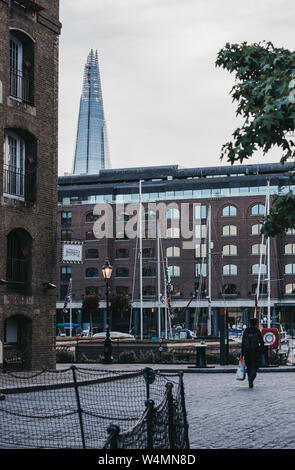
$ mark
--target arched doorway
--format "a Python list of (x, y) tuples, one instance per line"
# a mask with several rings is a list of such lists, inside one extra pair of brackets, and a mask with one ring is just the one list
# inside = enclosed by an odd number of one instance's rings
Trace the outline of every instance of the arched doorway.
[(6, 319), (5, 323), (4, 352), (4, 361), (19, 358), (23, 361), (23, 365), (24, 369), (31, 369), (32, 357), (32, 320), (28, 317), (21, 314), (17, 314)]

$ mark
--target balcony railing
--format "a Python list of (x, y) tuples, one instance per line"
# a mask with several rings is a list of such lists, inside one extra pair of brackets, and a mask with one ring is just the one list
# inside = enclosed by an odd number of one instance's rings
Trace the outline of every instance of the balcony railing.
[(11, 96), (30, 105), (34, 105), (34, 81), (32, 77), (26, 76), (24, 75), (23, 71), (10, 68), (10, 96)]
[(30, 260), (26, 259), (22, 259), (8, 258), (7, 261), (7, 281), (11, 284), (17, 284), (20, 288), (29, 285), (29, 280), (28, 276), (29, 268), (29, 264)]
[(4, 165), (4, 193), (18, 198), (28, 202), (35, 202), (35, 189), (36, 179), (35, 172), (29, 171), (25, 172), (25, 171), (17, 167), (10, 165)]

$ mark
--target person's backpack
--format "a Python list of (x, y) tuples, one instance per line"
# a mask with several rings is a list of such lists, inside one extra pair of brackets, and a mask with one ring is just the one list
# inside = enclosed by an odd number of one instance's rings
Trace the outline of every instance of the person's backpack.
[(244, 351), (247, 352), (254, 352), (258, 350), (259, 348), (258, 332), (245, 332), (244, 335)]

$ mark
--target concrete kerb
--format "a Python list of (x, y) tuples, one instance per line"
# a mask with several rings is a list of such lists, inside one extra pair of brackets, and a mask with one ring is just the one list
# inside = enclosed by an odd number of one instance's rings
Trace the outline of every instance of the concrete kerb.
[[(236, 373), (237, 369), (237, 366), (231, 365), (211, 365), (211, 367), (195, 367), (184, 365), (182, 368), (181, 365), (145, 364), (129, 364), (125, 363), (115, 364), (110, 364), (90, 363), (92, 364), (82, 363), (70, 364), (66, 363), (60, 364), (60, 363), (55, 365), (57, 370), (62, 370), (74, 365), (77, 367), (86, 368), (96, 368), (108, 370), (140, 370), (148, 367), (161, 372), (168, 372), (173, 373), (181, 371), (184, 373), (232, 373)], [(277, 373), (284, 372), (295, 372), (295, 365), (287, 365), (283, 366), (279, 366), (273, 367), (271, 366), (259, 368), (258, 373), (268, 373), (273, 372)]]

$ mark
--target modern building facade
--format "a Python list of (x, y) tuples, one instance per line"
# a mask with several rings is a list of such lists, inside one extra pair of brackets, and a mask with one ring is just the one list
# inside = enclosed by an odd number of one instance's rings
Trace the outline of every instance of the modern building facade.
[[(295, 243), (294, 231), (271, 239), (269, 251), (260, 233), (260, 229), (267, 205), (278, 193), (289, 191), (289, 164), (260, 164), (186, 169), (174, 166), (103, 170), (97, 175), (59, 177), (58, 236), (59, 255), (64, 243), (82, 243), (82, 263), (68, 264), (60, 255), (58, 261), (58, 294), (57, 304), (58, 314), (63, 318), (62, 307), (69, 279), (73, 282), (73, 310), (76, 321), (83, 323), (82, 303), (85, 296), (97, 294), (100, 298), (100, 317), (95, 321), (101, 330), (105, 322), (104, 281), (100, 269), (107, 257), (114, 268), (110, 283), (113, 295), (128, 295), (133, 307), (131, 315), (113, 318), (112, 329), (128, 330), (131, 324), (138, 336), (141, 326), (143, 311), (143, 330), (146, 337), (157, 336), (160, 317), (162, 330), (165, 322), (162, 298), (168, 271), (172, 286), (171, 299), (174, 315), (172, 322), (180, 321), (199, 334), (218, 334), (219, 315), (226, 310), (231, 325), (239, 323), (244, 324), (254, 315), (255, 295), (259, 284), (258, 304), (262, 314), (267, 314), (270, 304), (272, 325), (279, 320), (289, 328), (295, 328), (295, 267), (294, 263)], [(135, 220), (142, 201), (142, 248), (140, 257), (139, 230)], [(139, 258), (142, 263), (142, 278), (140, 272)], [(271, 282), (267, 282), (269, 272)]]
[(110, 164), (109, 149), (106, 123), (105, 119), (100, 74), (98, 60), (98, 53), (91, 50), (88, 56), (84, 71), (83, 86), (80, 104), (77, 133), (73, 169), (73, 174), (97, 174), (101, 169), (110, 168)]
[(1, 196), (0, 211), (1, 224), (0, 229), (0, 333), (1, 361), (21, 360), (27, 370), (55, 366), (55, 291), (49, 288), (55, 285), (56, 259), (55, 236), (56, 232), (58, 108), (58, 43), (61, 26), (59, 20), (59, 0), (0, 0), (0, 146), (1, 150), (0, 167), (0, 192)]

